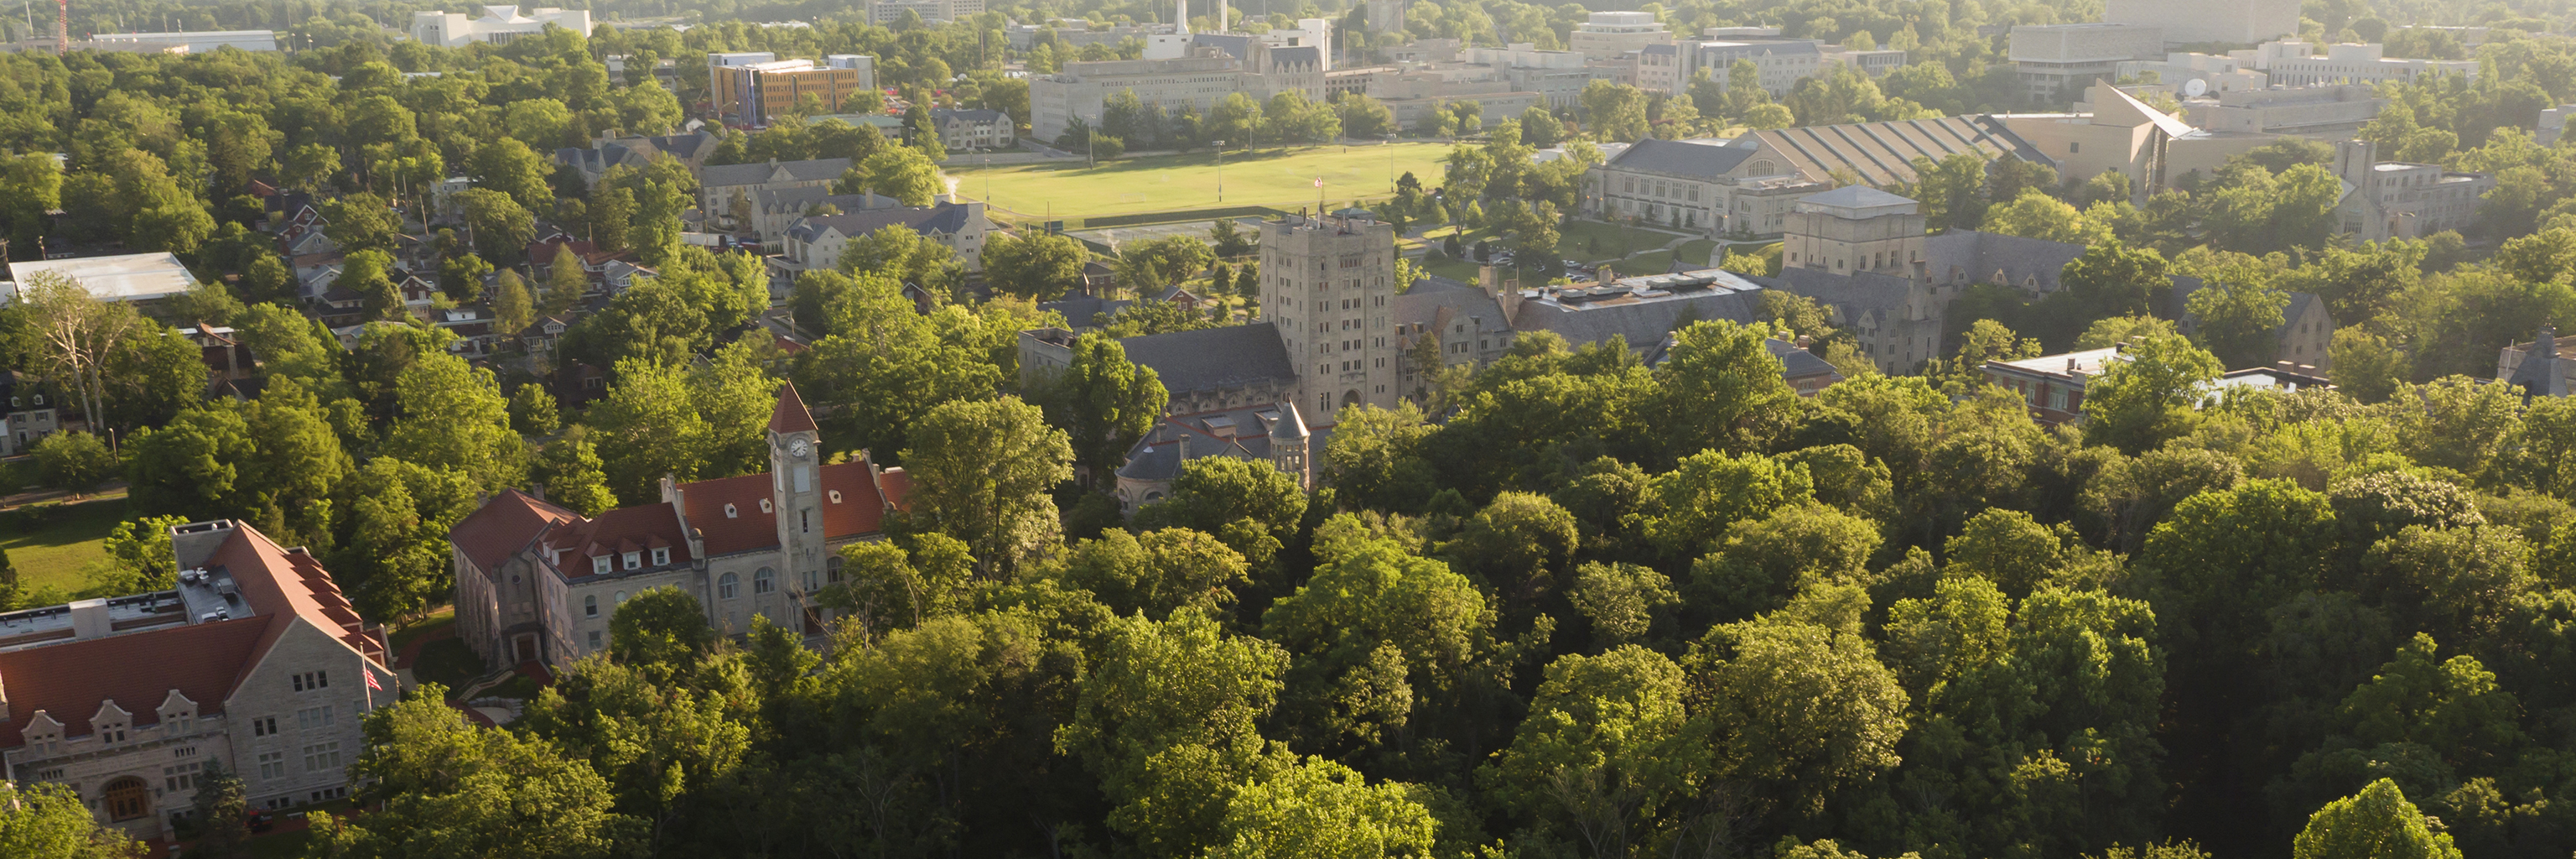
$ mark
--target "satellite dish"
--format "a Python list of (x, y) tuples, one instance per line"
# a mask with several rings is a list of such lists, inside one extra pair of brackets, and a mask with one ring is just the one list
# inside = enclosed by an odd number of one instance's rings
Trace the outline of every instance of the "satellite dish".
[(2196, 78), (2187, 81), (2183, 87), (2183, 92), (2186, 97), (2199, 97), (2205, 94), (2209, 88), (2206, 80)]

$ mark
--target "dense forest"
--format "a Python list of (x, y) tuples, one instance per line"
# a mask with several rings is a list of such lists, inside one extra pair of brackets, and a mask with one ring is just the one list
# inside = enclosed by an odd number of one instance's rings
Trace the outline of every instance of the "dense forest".
[[(90, 434), (63, 433), (48, 466), (130, 482), (148, 517), (238, 518), (313, 549), (367, 615), (399, 625), (447, 598), (447, 529), (489, 491), (538, 485), (585, 514), (644, 499), (662, 474), (702, 479), (752, 472), (773, 394), (791, 379), (824, 422), (828, 449), (903, 465), (921, 489), (888, 540), (849, 547), (840, 621), (818, 652), (784, 629), (709, 630), (687, 595), (648, 593), (617, 613), (611, 651), (568, 672), (507, 729), (475, 728), (425, 687), (368, 721), (363, 814), (317, 820), (312, 856), (1772, 857), (2554, 857), (2576, 850), (2576, 405), (2479, 383), (2501, 347), (2576, 318), (2576, 146), (2531, 139), (2537, 111), (2576, 96), (2558, 4), (2309, 4), (2320, 38), (2387, 30), (2392, 21), (2495, 24), (2503, 35), (2472, 53), (2434, 38), (2407, 49), (2477, 57), (2476, 83), (2446, 77), (2390, 89), (2391, 108), (2363, 132), (2408, 159), (2492, 172), (2500, 179), (2471, 236), (2348, 246), (2327, 235), (2330, 179), (2315, 148), (2287, 143), (2133, 207), (2125, 189), (2022, 170), (1927, 163), (1921, 198), (1937, 229), (1974, 227), (2093, 244), (2069, 290), (2042, 300), (1974, 290), (1952, 312), (1954, 357), (1884, 377), (1810, 303), (1769, 300), (1767, 325), (1700, 322), (1647, 369), (1624, 346), (1525, 336), (1495, 365), (1424, 391), (1425, 407), (1308, 416), (1335, 425), (1311, 491), (1262, 462), (1194, 461), (1166, 501), (1123, 515), (1103, 476), (1159, 412), (1164, 390), (1105, 338), (1089, 338), (1075, 369), (1021, 387), (1016, 332), (1061, 321), (1037, 310), (1082, 261), (1068, 241), (998, 240), (987, 252), (991, 297), (969, 289), (955, 259), (906, 232), (870, 240), (840, 271), (810, 273), (790, 301), (817, 339), (793, 357), (743, 334), (769, 296), (758, 261), (677, 241), (693, 189), (683, 168), (614, 171), (596, 184), (545, 162), (602, 131), (661, 132), (680, 122), (704, 78), (689, 58), (707, 49), (876, 52), (897, 95), (916, 104), (1025, 105), (996, 17), (936, 27), (752, 27), (725, 4), (600, 7), (622, 17), (726, 18), (682, 31), (602, 29), (459, 50), (383, 41), (412, 7), (192, 4), (185, 27), (286, 26), (316, 47), (290, 54), (0, 56), (0, 214), (21, 259), (45, 241), (179, 253), (205, 282), (182, 306), (192, 320), (233, 326), (264, 361), (258, 397), (206, 399), (193, 350), (123, 305), (98, 305), (59, 283), (0, 311), (0, 365), (63, 380), (115, 453)], [(1779, 22), (1795, 33), (1905, 47), (1916, 63), (1884, 80), (1816, 79), (1780, 99), (1701, 86), (1682, 98), (1607, 90), (1577, 110), (1513, 117), (1453, 114), (1434, 134), (1482, 133), (1390, 208), (1422, 225), (1490, 219), (1535, 244), (1571, 199), (1575, 167), (1528, 167), (1529, 147), (1663, 133), (2009, 107), (2018, 94), (1990, 68), (2011, 21), (2085, 20), (2088, 4), (1802, 2), (1656, 6), (1675, 27)], [(251, 180), (317, 193), (370, 314), (405, 318), (387, 269), (414, 234), (449, 303), (521, 321), (580, 301), (584, 283), (553, 282), (522, 256), (541, 226), (632, 249), (657, 269), (566, 334), (566, 356), (609, 371), (604, 395), (585, 409), (555, 403), (536, 373), (474, 365), (425, 325), (373, 325), (346, 348), (298, 307)], [(835, 122), (728, 135), (722, 160), (846, 155), (859, 163), (843, 184), (923, 201), (937, 179), (932, 153)], [(2291, 290), (2322, 296), (2345, 327), (2334, 352), (2339, 389), (2209, 392), (2220, 369), (2256, 362)], [(2132, 360), (2093, 380), (2081, 428), (2044, 428), (1975, 370), (1987, 358), (2124, 342)], [(1118, 263), (1128, 285), (1256, 283), (1240, 235), (1133, 248)], [(1414, 3), (1407, 36), (1559, 38), (1581, 8)], [(0, 855), (48, 855), (88, 838), (87, 811), (37, 786), (0, 813)], [(82, 595), (128, 593), (172, 574), (146, 517), (111, 538)], [(1762, 342), (1797, 334), (1852, 377), (1801, 400)], [(2188, 338), (2154, 316), (2152, 285), (2172, 272), (2219, 287), (2187, 308), (2203, 322)], [(421, 223), (422, 187), (456, 173), (474, 178), (457, 223)], [(607, 57), (679, 59), (676, 85), (609, 75)], [(1008, 9), (1149, 20), (1153, 4)], [(96, 30), (178, 8), (82, 7)], [(913, 283), (936, 297), (928, 314), (901, 291)], [(0, 592), (10, 606), (72, 594)]]

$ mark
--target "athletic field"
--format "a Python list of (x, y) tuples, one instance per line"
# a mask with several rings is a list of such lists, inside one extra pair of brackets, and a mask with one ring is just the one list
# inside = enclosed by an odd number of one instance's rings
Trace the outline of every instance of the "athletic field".
[(1081, 160), (947, 169), (959, 194), (1032, 219), (1047, 217), (1072, 218), (1244, 205), (1264, 205), (1289, 209), (1317, 202), (1316, 178), (1325, 180), (1321, 192), (1329, 207), (1392, 195), (1391, 177), (1410, 171), (1428, 188), (1440, 185), (1440, 159), (1450, 146), (1434, 142), (1396, 143), (1226, 152), (1222, 166), (1223, 198), (1220, 202), (1218, 157), (1210, 151), (1122, 159), (1087, 168)]

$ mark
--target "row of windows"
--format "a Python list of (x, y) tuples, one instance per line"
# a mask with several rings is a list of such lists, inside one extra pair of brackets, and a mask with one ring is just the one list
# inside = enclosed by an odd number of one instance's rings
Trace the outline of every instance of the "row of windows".
[[(739, 598), (739, 577), (736, 573), (727, 572), (718, 580), (718, 598), (729, 600)], [(775, 575), (772, 569), (764, 567), (756, 571), (754, 578), (754, 594), (767, 594), (775, 591)]]
[[(623, 553), (622, 559), (625, 570), (637, 570), (643, 567), (643, 552), (637, 551)], [(593, 574), (606, 574), (612, 572), (612, 557), (603, 555), (592, 558)], [(670, 550), (666, 548), (656, 548), (651, 550), (652, 565), (661, 566), (670, 564)], [(730, 515), (730, 504), (727, 509)]]

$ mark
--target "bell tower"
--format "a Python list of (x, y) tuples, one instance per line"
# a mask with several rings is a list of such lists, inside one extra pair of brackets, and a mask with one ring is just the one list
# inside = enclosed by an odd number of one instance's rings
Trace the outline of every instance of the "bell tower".
[[(807, 582), (820, 582), (826, 562), (824, 551), (826, 540), (820, 470), (819, 429), (791, 382), (782, 385), (766, 432), (772, 464), (773, 502), (783, 569), (778, 570), (780, 587), (798, 590)], [(754, 593), (755, 599), (768, 596)], [(785, 617), (777, 621), (787, 626)]]

